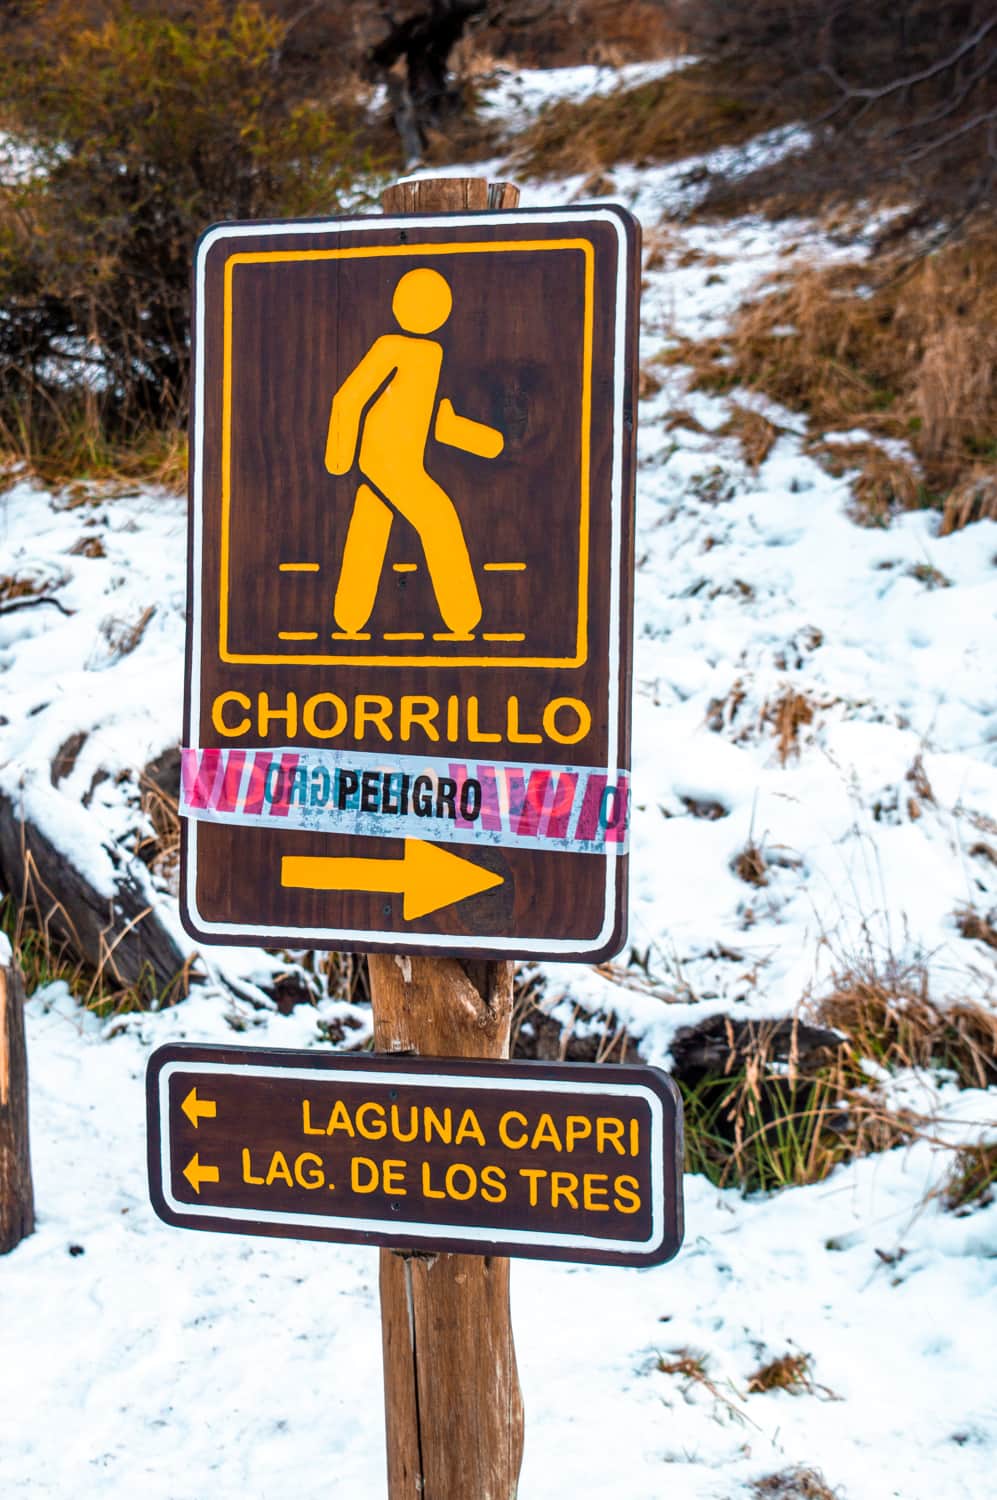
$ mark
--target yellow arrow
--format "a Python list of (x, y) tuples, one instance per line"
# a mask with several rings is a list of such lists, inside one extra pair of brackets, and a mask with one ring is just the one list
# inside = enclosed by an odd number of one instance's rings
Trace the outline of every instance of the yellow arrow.
[(196, 1086), (190, 1090), (180, 1107), (196, 1130), (198, 1128), (199, 1120), (216, 1117), (217, 1107), (215, 1101), (198, 1100)]
[(220, 1179), (219, 1168), (215, 1166), (201, 1165), (199, 1161), (199, 1156), (196, 1152), (182, 1173), (199, 1196), (201, 1184), (209, 1182), (218, 1183)]
[(503, 883), (503, 877), (432, 844), (413, 839), (405, 839), (403, 858), (383, 860), (371, 858), (312, 856), (283, 856), (281, 866), (282, 887), (322, 890), (379, 892), (403, 894), (403, 920), (410, 921)]

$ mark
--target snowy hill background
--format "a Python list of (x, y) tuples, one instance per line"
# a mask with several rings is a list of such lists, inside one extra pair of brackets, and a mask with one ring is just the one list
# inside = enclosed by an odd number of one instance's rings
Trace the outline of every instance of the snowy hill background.
[[(723, 397), (689, 389), (689, 370), (667, 358), (683, 339), (713, 336), (768, 274), (840, 258), (843, 245), (815, 220), (685, 222), (705, 174), (738, 175), (793, 148), (792, 128), (667, 167), (618, 167), (611, 190), (645, 225), (640, 447), (631, 951), (596, 971), (546, 964), (529, 975), (541, 1009), (569, 1036), (629, 1034), (645, 1061), (668, 1067), (676, 1034), (708, 1019), (815, 1018), (822, 1001), (862, 975), (900, 979), (939, 1007), (970, 1005), (996, 1013), (993, 947), (981, 936), (997, 907), (997, 522), (984, 520), (942, 537), (933, 511), (907, 511), (881, 530), (855, 524), (850, 474), (835, 479), (806, 451), (806, 419), (741, 389)], [(997, 1093), (940, 1071), (884, 1070), (868, 1064), (885, 1103), (925, 1122), (906, 1144), (838, 1166), (824, 1181), (756, 1197), (687, 1174), (687, 1245), (674, 1264), (648, 1273), (517, 1262), (512, 1300), (528, 1425), (521, 1497), (723, 1500), (827, 1491), (754, 1487), (767, 1476), (811, 1469), (846, 1500), (954, 1500), (990, 1492), (997, 1428), (985, 1311), (997, 1290), (997, 1203), (954, 1215), (943, 1203), (955, 1147), (997, 1141)], [(0, 1478), (4, 1494), (165, 1497), (376, 1496), (385, 1493), (375, 1252), (174, 1232), (153, 1218), (144, 1180), (143, 1070), (150, 1048), (172, 1039), (302, 1047), (365, 1044), (370, 1012), (298, 956), (218, 949), (195, 960), (192, 994), (176, 1007), (99, 1017), (57, 980), (37, 987), (28, 1004), (37, 1232), (0, 1265)], [(50, 491), (25, 478), (0, 495), (0, 580), (19, 580), (33, 607), (0, 608), (0, 790), (107, 896), (127, 877), (183, 955), (191, 946), (178, 925), (172, 864), (142, 859), (157, 835), (143, 771), (180, 742), (187, 507), (170, 493), (82, 485)], [(613, 69), (499, 73), (485, 109), (524, 124), (553, 96), (577, 97), (619, 82)], [(760, 413), (777, 439), (755, 467), (725, 428), (736, 406)], [(583, 177), (523, 185), (525, 204), (577, 202), (587, 190)], [(788, 1389), (750, 1390), (757, 1371), (788, 1354), (800, 1376)], [(276, 979), (296, 974), (313, 997), (281, 1014)], [(457, 175), (499, 175), (496, 161), (448, 167)]]

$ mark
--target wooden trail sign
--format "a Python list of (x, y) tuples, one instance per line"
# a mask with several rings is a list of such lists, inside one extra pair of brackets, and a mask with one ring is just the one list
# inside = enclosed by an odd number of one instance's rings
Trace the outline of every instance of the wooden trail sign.
[(638, 225), (622, 208), (397, 213), (317, 222), (219, 225), (203, 237), (196, 257), (189, 641), (182, 802), (184, 923), (198, 941), (597, 961), (618, 952), (625, 939), (627, 858)]
[(658, 1265), (674, 1256), (681, 1240), (681, 1111), (674, 1085), (662, 1072), (645, 1067), (353, 1057), (333, 1053), (169, 1045), (152, 1054), (147, 1077), (150, 1187), (159, 1217), (179, 1227), (371, 1244), (434, 1253), (444, 1250), (637, 1266)]
[[(368, 950), (375, 1046), (383, 1055), (508, 1059), (515, 957), (602, 960), (625, 943), (639, 228), (615, 206), (520, 213), (514, 185), (448, 178), (395, 185), (383, 195), (384, 219), (220, 226), (203, 237), (196, 261), (188, 655), (186, 680), (181, 917), (198, 941)], [(411, 1223), (402, 1249), (381, 1249), (380, 1279), (390, 1500), (513, 1500), (522, 1457), (523, 1417), (509, 1311), (509, 1261), (503, 1254), (455, 1253), (414, 1247)], [(196, 1151), (185, 1161), (178, 1203), (225, 1191), (224, 1164)], [(216, 1124), (221, 1103), (191, 1087), (178, 1114), (195, 1131)], [(674, 1167), (675, 1140), (663, 1135), (659, 1157)], [(588, 1173), (591, 1204), (603, 1186), (597, 1166)], [(681, 1233), (667, 1209), (664, 1247)]]

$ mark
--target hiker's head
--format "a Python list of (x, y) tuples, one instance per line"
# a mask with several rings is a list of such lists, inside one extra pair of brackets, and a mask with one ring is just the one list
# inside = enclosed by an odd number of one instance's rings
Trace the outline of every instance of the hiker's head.
[(449, 284), (441, 274), (429, 268), (420, 268), (408, 272), (398, 280), (392, 303), (392, 310), (399, 325), (408, 333), (427, 334), (442, 326), (451, 312), (453, 299)]

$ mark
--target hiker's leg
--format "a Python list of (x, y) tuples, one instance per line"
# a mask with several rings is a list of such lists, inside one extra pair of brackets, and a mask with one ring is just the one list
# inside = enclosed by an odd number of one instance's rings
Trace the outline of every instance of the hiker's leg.
[(450, 498), (442, 488), (426, 474), (418, 474), (405, 487), (404, 499), (397, 502), (392, 494), (389, 498), (415, 527), (420, 537), (440, 613), (449, 630), (457, 635), (469, 635), (481, 619), (482, 607), (460, 519)]
[(333, 608), (336, 623), (345, 634), (355, 635), (362, 632), (372, 612), (383, 567), (393, 517), (392, 512), (367, 484), (362, 484), (357, 492), (344, 548), (340, 575)]

